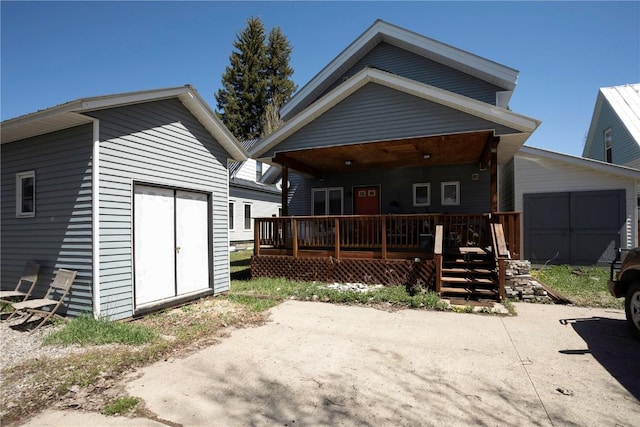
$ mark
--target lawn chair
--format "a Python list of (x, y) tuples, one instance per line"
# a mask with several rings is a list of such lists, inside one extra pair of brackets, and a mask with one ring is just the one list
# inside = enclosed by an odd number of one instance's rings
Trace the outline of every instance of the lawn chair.
[[(37, 281), (40, 269), (40, 265), (32, 262), (27, 262), (14, 290), (4, 290), (0, 291), (0, 302), (10, 304), (17, 302), (16, 299), (21, 299), (21, 301), (27, 300), (31, 295)], [(11, 319), (17, 312), (14, 310), (7, 318), (6, 320)]]
[(31, 330), (31, 333), (38, 329), (48, 320), (53, 316), (64, 318), (56, 312), (62, 304), (64, 299), (69, 292), (78, 272), (64, 269), (59, 269), (56, 274), (45, 296), (39, 299), (31, 299), (20, 302), (14, 303), (12, 305), (16, 312), (21, 312), (29, 315), (21, 324), (25, 324), (32, 316), (36, 315), (42, 318), (40, 322), (35, 328)]

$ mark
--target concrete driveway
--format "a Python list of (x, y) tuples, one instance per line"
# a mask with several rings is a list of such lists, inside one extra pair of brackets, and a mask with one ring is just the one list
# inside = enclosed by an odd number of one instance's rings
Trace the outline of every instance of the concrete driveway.
[(638, 425), (640, 418), (640, 345), (627, 332), (621, 310), (586, 309), (556, 305), (516, 304), (518, 316), (511, 317), (405, 310), (393, 312), (320, 303), (288, 301), (272, 309), (272, 321), (261, 327), (237, 330), (222, 342), (183, 359), (171, 359), (140, 370), (140, 377), (127, 384), (129, 394), (143, 399), (159, 420), (104, 418), (90, 413), (47, 411), (26, 425), (126, 425), (165, 425), (214, 426), (404, 425), (623, 426)]

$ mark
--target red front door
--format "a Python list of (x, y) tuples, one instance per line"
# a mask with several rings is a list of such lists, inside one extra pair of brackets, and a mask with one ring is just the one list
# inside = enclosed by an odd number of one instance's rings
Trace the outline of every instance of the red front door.
[(377, 215), (380, 213), (379, 192), (379, 187), (375, 186), (369, 186), (367, 187), (354, 187), (353, 193), (354, 195), (354, 215)]

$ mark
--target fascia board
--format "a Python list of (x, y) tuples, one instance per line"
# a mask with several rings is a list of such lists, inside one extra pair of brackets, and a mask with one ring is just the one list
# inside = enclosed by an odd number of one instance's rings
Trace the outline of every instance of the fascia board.
[(460, 95), (376, 69), (365, 68), (321, 99), (294, 117), (276, 132), (255, 146), (250, 152), (252, 156), (259, 157), (280, 142), (320, 116), (329, 109), (366, 84), (372, 82), (379, 84), (479, 117), (498, 123), (525, 133), (531, 133), (540, 125), (540, 121), (488, 104)]
[(178, 97), (181, 101), (225, 149), (232, 157), (235, 161), (246, 161), (249, 157), (248, 151), (239, 143), (235, 137), (213, 112), (205, 101), (200, 96), (198, 92), (194, 90), (189, 90)]
[(526, 116), (515, 113), (509, 110), (486, 103), (432, 86), (417, 82), (413, 80), (398, 76), (378, 70), (369, 70), (372, 76), (371, 80), (379, 84), (405, 92), (424, 99), (432, 101), (445, 106), (513, 128), (522, 132), (532, 132), (540, 125), (540, 121)]
[(524, 146), (519, 150), (518, 154), (533, 157), (541, 157), (560, 161), (571, 165), (589, 168), (598, 171), (610, 174), (631, 178), (636, 180), (640, 180), (640, 170), (619, 165), (604, 162), (588, 158), (569, 155), (533, 147)]
[(126, 105), (146, 102), (176, 97), (189, 91), (189, 87), (185, 86), (156, 90), (142, 91), (123, 94), (111, 95), (89, 98), (80, 100), (81, 104), (78, 112), (86, 112)]
[(519, 71), (471, 53), (440, 42), (394, 25), (378, 20), (327, 65), (301, 89), (297, 92), (295, 96), (281, 108), (281, 116), (286, 117), (288, 113), (314, 93), (316, 89), (339, 70), (349, 63), (353, 63), (376, 44), (382, 40), (470, 74), (511, 91), (515, 89)]

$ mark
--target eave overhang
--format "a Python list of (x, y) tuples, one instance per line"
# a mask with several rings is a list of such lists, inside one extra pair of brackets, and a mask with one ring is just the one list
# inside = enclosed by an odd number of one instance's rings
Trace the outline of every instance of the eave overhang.
[(463, 50), (454, 47), (380, 20), (376, 22), (326, 66), (302, 88), (280, 110), (281, 117), (285, 120), (305, 108), (330, 87), (343, 74), (348, 70), (377, 45), (381, 42), (385, 42), (478, 78), (505, 89), (506, 104), (511, 93), (516, 87), (519, 71)]
[(277, 145), (313, 121), (364, 86), (369, 83), (378, 84), (493, 122), (519, 131), (512, 135), (503, 135), (499, 160), (502, 163), (510, 159), (536, 128), (540, 125), (540, 121), (512, 112), (512, 111), (444, 90), (374, 68), (365, 68), (333, 90), (287, 122), (277, 131), (254, 146), (250, 151), (251, 156), (265, 162), (270, 163), (272, 158), (260, 158), (271, 149), (277, 151)]
[(1, 138), (0, 143), (4, 144), (92, 122), (93, 118), (85, 114), (89, 112), (135, 104), (173, 98), (178, 98), (183, 104), (224, 148), (234, 160), (241, 161), (248, 159), (248, 153), (228, 130), (194, 88), (188, 85), (180, 87), (127, 93), (81, 99), (26, 115), (4, 121), (0, 125)]

